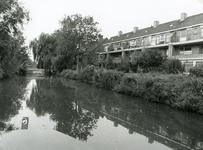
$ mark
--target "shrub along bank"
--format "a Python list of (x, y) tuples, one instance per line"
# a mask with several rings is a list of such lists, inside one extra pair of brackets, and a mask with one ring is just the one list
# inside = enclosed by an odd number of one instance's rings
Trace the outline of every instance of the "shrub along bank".
[(141, 97), (142, 99), (154, 102), (162, 103), (167, 104), (174, 107), (179, 108), (186, 110), (192, 111), (203, 114), (203, 78), (192, 77), (183, 75), (178, 75), (172, 74), (168, 75), (159, 73), (126, 73), (113, 70), (97, 69), (93, 66), (90, 66), (85, 69), (79, 74), (75, 71), (71, 70), (65, 70), (59, 74), (67, 78), (78, 80), (82, 82), (95, 85), (95, 86), (125, 94), (137, 97)]

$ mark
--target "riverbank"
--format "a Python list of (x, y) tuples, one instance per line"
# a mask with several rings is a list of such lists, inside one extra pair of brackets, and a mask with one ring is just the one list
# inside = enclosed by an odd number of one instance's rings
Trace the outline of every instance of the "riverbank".
[(71, 70), (65, 70), (59, 75), (71, 79), (78, 80), (82, 82), (94, 85), (98, 87), (106, 89), (136, 97), (140, 97), (144, 100), (166, 104), (171, 106), (177, 108), (198, 113), (203, 114), (203, 79), (195, 77), (187, 76), (181, 74), (179, 75), (170, 74), (170, 75), (166, 74), (154, 73), (126, 73), (113, 70), (97, 69), (93, 66), (88, 67), (79, 74), (75, 71)]

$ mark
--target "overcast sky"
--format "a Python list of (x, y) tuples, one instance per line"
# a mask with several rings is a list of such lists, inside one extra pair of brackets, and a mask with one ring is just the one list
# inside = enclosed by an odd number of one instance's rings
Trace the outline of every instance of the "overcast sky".
[(47, 33), (53, 33), (55, 29), (59, 29), (59, 22), (63, 17), (65, 15), (82, 14), (82, 16), (93, 16), (94, 20), (99, 23), (98, 28), (102, 30), (101, 34), (105, 37), (109, 38), (116, 35), (120, 29), (124, 33), (132, 31), (134, 26), (136, 26), (140, 29), (153, 25), (153, 21), (158, 20), (160, 24), (174, 20), (180, 19), (180, 14), (183, 12), (187, 13), (187, 16), (195, 15), (203, 12), (203, 0), (18, 0), (23, 2), (25, 8), (30, 11), (30, 16), (32, 19), (26, 26), (25, 24), (24, 34), (27, 39), (26, 44), (27, 44), (36, 37), (38, 37), (42, 32)]

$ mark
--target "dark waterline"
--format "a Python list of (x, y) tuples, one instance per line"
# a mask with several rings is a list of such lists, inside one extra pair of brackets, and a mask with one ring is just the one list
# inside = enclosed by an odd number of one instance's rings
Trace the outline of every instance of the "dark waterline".
[(203, 115), (182, 111), (160, 104), (156, 104), (123, 95), (109, 91), (98, 89), (89, 85), (84, 84), (62, 78), (46, 78), (40, 77), (36, 78), (28, 77), (0, 81), (0, 144), (4, 134), (6, 134), (5, 130), (21, 129), (21, 121), (23, 117), (29, 117), (29, 121), (28, 130), (56, 130), (84, 142), (94, 148), (100, 150), (117, 150), (146, 149), (155, 150), (159, 149), (164, 150), (168, 150), (172, 149), (176, 150), (203, 149)]

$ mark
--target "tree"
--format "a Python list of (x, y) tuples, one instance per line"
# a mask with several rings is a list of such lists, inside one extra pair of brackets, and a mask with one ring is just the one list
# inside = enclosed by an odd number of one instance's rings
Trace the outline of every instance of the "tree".
[(89, 47), (98, 41), (99, 31), (97, 27), (98, 22), (94, 22), (94, 21), (93, 17), (88, 16), (84, 17), (81, 16), (83, 15), (77, 14), (70, 16), (65, 16), (60, 23), (62, 27), (62, 31), (68, 33), (69, 38), (68, 39), (68, 40), (71, 39), (71, 44), (77, 59), (77, 69), (79, 72), (79, 57), (80, 53), (87, 51)]
[(45, 72), (49, 73), (51, 72), (52, 62), (51, 64), (52, 57), (55, 57), (56, 53), (56, 36), (53, 34), (49, 34), (41, 33), (38, 39), (35, 38), (34, 40), (30, 42), (29, 47), (32, 51), (33, 53), (34, 59), (37, 63), (37, 67), (45, 69)]
[(24, 55), (25, 51), (26, 53), (26, 48), (21, 47), (24, 43), (24, 39), (25, 40), (22, 34), (22, 31), (23, 25), (29, 21), (29, 14), (27, 10), (25, 10), (23, 6), (16, 0), (1, 0), (0, 3), (0, 59), (0, 70), (1, 70), (0, 74), (3, 74), (3, 76), (10, 76), (14, 74), (14, 73), (18, 73), (20, 71), (17, 69), (21, 68), (22, 64), (24, 64), (24, 60), (26, 60), (28, 55)]
[[(140, 67), (143, 71), (147, 72), (153, 70), (159, 69), (162, 65), (162, 63), (166, 60), (166, 56), (159, 50), (153, 49), (146, 49), (145, 51), (132, 53), (130, 57), (131, 59), (131, 66), (137, 66), (138, 69)], [(132, 69), (135, 70), (137, 69)]]
[(38, 68), (44, 68), (46, 72), (46, 70), (50, 70), (51, 66), (53, 71), (59, 72), (63, 71), (63, 70), (68, 68), (72, 68), (72, 66), (77, 60), (77, 70), (79, 70), (79, 58), (80, 54), (86, 52), (94, 46), (98, 42), (99, 38), (99, 31), (97, 28), (97, 22), (94, 22), (93, 17), (82, 17), (81, 15), (77, 14), (75, 15), (69, 16), (65, 16), (60, 23), (60, 29), (56, 30), (53, 34), (49, 34), (41, 33), (38, 39), (35, 38), (34, 40), (30, 42), (29, 46), (33, 53), (34, 57), (34, 58), (37, 63)]

